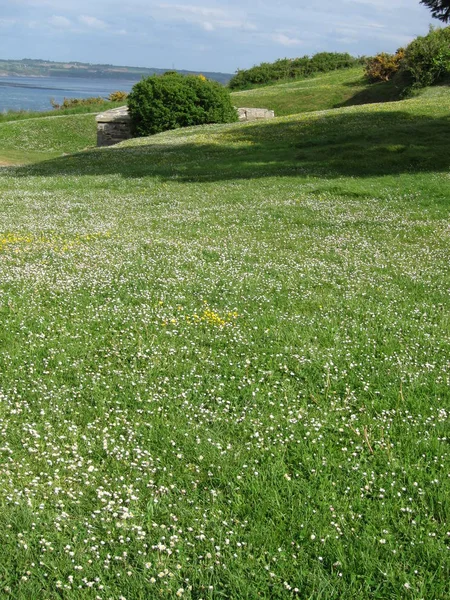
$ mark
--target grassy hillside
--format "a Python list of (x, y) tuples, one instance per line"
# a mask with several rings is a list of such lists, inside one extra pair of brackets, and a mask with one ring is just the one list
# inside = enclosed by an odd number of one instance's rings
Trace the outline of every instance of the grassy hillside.
[(64, 153), (73, 153), (96, 145), (96, 131), (95, 114), (87, 114), (63, 115), (22, 119), (0, 122), (0, 163), (8, 164), (17, 163), (21, 164), (40, 161), (59, 156)]
[(32, 166), (0, 169), (0, 278), (2, 282), (0, 344), (0, 595), (16, 599), (179, 598), (202, 599), (445, 599), (450, 596), (448, 523), (450, 508), (448, 431), (450, 330), (450, 252), (449, 237), (450, 97), (448, 88), (436, 88), (413, 100), (287, 117), (268, 122), (187, 129), (51, 160)]
[(293, 82), (262, 87), (246, 91), (232, 93), (233, 102), (236, 107), (268, 108), (275, 111), (276, 116), (282, 116), (319, 110), (325, 110), (338, 107), (378, 102), (393, 101), (398, 99), (402, 90), (392, 82), (369, 85), (363, 75), (363, 68), (360, 66), (355, 68), (338, 71)]

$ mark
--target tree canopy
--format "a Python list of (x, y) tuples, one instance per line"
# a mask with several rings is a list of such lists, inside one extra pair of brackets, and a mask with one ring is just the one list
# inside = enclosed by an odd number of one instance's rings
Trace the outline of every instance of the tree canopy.
[(450, 0), (421, 0), (421, 3), (427, 6), (431, 10), (433, 17), (440, 19), (442, 21), (446, 22), (450, 21)]

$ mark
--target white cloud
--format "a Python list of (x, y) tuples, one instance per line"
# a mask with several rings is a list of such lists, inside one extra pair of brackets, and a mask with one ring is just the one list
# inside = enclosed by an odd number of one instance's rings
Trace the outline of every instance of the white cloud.
[(81, 15), (78, 20), (83, 24), (89, 27), (94, 29), (103, 30), (108, 28), (108, 24), (105, 22), (95, 17), (90, 16), (86, 15)]
[[(319, 3), (308, 0), (285, 0), (280, 3), (263, 0), (128, 0), (6, 0), (0, 0), (0, 55), (32, 55), (44, 53), (56, 61), (61, 56), (86, 62), (116, 62), (120, 64), (141, 64), (144, 56), (151, 56), (151, 66), (162, 67), (175, 63), (178, 68), (231, 71), (265, 61), (269, 62), (283, 55), (313, 54), (322, 51), (350, 51), (355, 54), (368, 55), (381, 51), (392, 52), (416, 36), (425, 34), (432, 19), (430, 11), (417, 0), (323, 0)], [(60, 43), (61, 35), (68, 39), (64, 45), (56, 46), (55, 39)], [(132, 40), (130, 44), (117, 43), (128, 39)], [(8, 35), (14, 29), (14, 36)]]
[(175, 12), (181, 13), (185, 13), (202, 16), (203, 17), (223, 18), (226, 14), (225, 10), (214, 8), (201, 6), (191, 5), (169, 4), (160, 4), (158, 7), (162, 9), (168, 9)]
[(62, 29), (67, 28), (71, 26), (71, 24), (70, 20), (63, 16), (55, 15), (53, 15), (49, 20), (50, 24), (57, 28)]
[(213, 31), (219, 29), (234, 29), (244, 31), (254, 31), (257, 29), (256, 25), (248, 21), (245, 15), (238, 15), (237, 11), (233, 13), (220, 9), (212, 7), (192, 5), (170, 4), (165, 3), (157, 5), (157, 9), (161, 10), (165, 18), (171, 20), (188, 22), (199, 26), (206, 31)]
[(16, 24), (17, 21), (14, 19), (0, 19), (0, 28), (7, 28), (12, 26)]
[(356, 38), (345, 37), (341, 38), (336, 38), (336, 41), (342, 44), (354, 44), (358, 42), (358, 39)]
[(286, 35), (282, 33), (277, 33), (270, 36), (270, 39), (275, 42), (284, 46), (290, 47), (304, 45), (305, 43), (304, 41), (297, 38), (293, 38)]
[(256, 25), (253, 24), (246, 21), (241, 20), (217, 20), (214, 24), (215, 28), (234, 29), (246, 31), (256, 31), (257, 29)]

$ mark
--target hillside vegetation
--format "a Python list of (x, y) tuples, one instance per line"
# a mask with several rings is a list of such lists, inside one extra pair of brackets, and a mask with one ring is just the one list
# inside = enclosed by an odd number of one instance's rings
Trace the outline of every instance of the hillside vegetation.
[(348, 68), (359, 64), (363, 64), (364, 60), (353, 57), (347, 53), (320, 52), (312, 56), (306, 56), (288, 59), (290, 58), (279, 59), (272, 63), (265, 62), (245, 70), (238, 70), (228, 83), (229, 88), (236, 91), (250, 88), (266, 84), (275, 83), (284, 80), (295, 80), (312, 76), (313, 74), (325, 73)]
[[(28, 163), (55, 157), (64, 153), (73, 153), (96, 145), (95, 114), (82, 112), (95, 110), (99, 112), (119, 105), (106, 102), (101, 105), (92, 107), (88, 106), (42, 113), (6, 113), (0, 116), (0, 163)], [(392, 82), (371, 85), (364, 79), (362, 66), (308, 78), (306, 80), (263, 87), (253, 90), (232, 93), (232, 103), (236, 106), (271, 108), (279, 116), (329, 109), (339, 106), (394, 100), (400, 96), (400, 89)], [(30, 123), (21, 122), (32, 119)]]
[[(450, 515), (449, 449), (450, 253), (449, 234), (450, 96), (448, 87), (439, 87), (408, 101), (342, 108), (248, 124), (217, 125), (179, 130), (21, 167), (0, 169), (0, 316), (0, 436), (0, 596), (24, 599), (148, 599), (152, 598), (360, 600), (398, 598), (445, 600), (450, 596), (448, 520)], [(76, 116), (0, 125), (6, 140), (26, 133), (37, 151), (53, 151), (58, 143), (51, 128), (76, 122), (80, 145), (94, 117)]]
[(90, 113), (86, 114), (64, 115), (29, 118), (0, 122), (0, 163), (17, 163), (21, 164), (40, 161), (59, 156), (64, 153), (73, 153), (96, 145), (96, 129), (95, 114)]
[(393, 81), (374, 84), (370, 84), (364, 76), (364, 70), (361, 65), (353, 68), (335, 71), (292, 82), (275, 84), (268, 86), (232, 93), (233, 104), (238, 107), (267, 108), (275, 111), (276, 116), (282, 116), (353, 105), (398, 100), (403, 88)]

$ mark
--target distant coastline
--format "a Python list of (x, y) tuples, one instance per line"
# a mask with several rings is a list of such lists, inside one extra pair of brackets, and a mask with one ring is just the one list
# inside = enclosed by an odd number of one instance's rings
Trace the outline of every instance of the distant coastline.
[(216, 72), (192, 71), (173, 69), (166, 69), (109, 65), (72, 62), (58, 62), (35, 59), (5, 60), (0, 59), (0, 77), (18, 77), (37, 78), (46, 77), (57, 78), (62, 77), (66, 78), (99, 79), (110, 79), (134, 81), (138, 81), (143, 77), (155, 74), (162, 74), (169, 70), (175, 70), (184, 74), (202, 74), (208, 78), (215, 80), (225, 85), (231, 78), (232, 74)]

